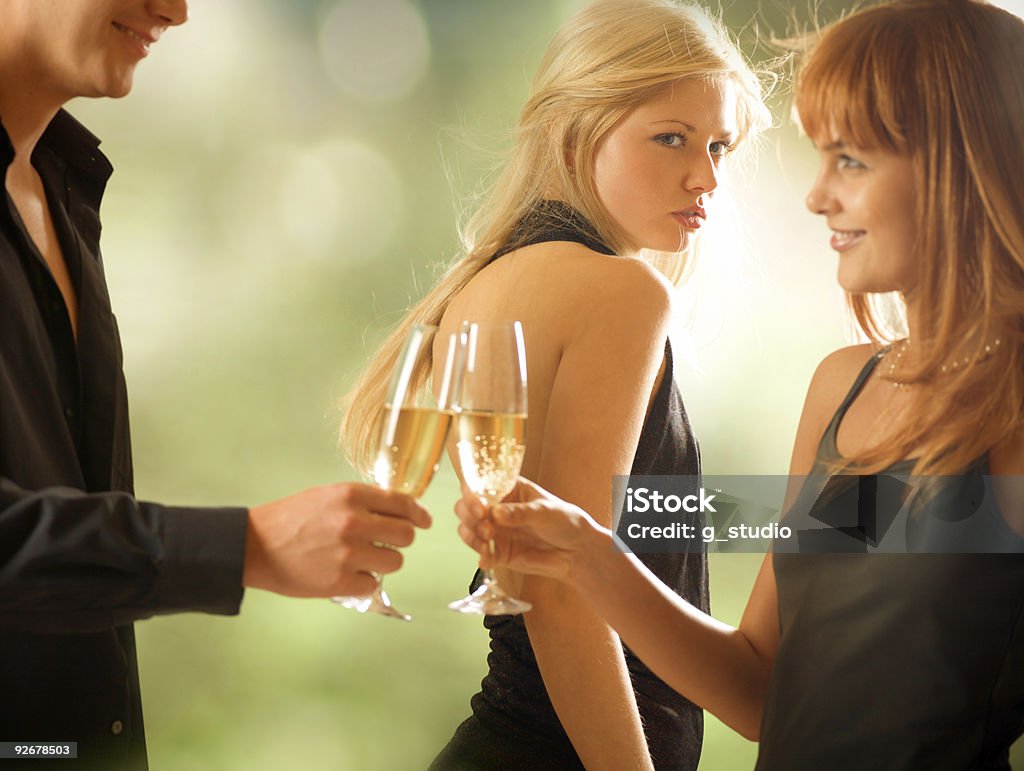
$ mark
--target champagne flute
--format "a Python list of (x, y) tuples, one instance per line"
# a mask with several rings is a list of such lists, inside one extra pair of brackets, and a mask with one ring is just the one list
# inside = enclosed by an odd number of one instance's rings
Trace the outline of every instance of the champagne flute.
[[(438, 468), (445, 445), (452, 414), (448, 404), (454, 347), (450, 345), (445, 357), (442, 379), (436, 398), (431, 387), (430, 364), (437, 326), (415, 325), (410, 331), (392, 374), (387, 397), (379, 426), (378, 444), (372, 472), (375, 483), (384, 489), (397, 491), (418, 498), (424, 493)], [(331, 601), (360, 612), (371, 612), (410, 622), (411, 616), (400, 612), (392, 604), (379, 577), (375, 591), (367, 597), (334, 597)]]
[[(515, 487), (525, 452), (525, 435), (527, 412), (527, 388), (525, 348), (521, 322), (464, 322), (458, 338), (458, 353), (452, 396), (457, 455), (463, 482), (488, 508), (499, 502)], [(532, 604), (513, 597), (500, 588), (491, 569), (486, 569), (483, 584), (469, 596), (449, 604), (450, 609), (464, 613), (490, 615), (518, 614), (530, 610)]]

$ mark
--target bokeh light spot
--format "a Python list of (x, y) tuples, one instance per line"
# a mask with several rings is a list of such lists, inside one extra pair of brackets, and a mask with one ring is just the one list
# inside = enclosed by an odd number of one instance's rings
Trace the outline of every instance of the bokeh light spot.
[(369, 101), (384, 102), (396, 100), (410, 92), (426, 71), (430, 56), (430, 48), (426, 25), (419, 11), (404, 0), (342, 0), (325, 15), (321, 23), (319, 38), (320, 53), (324, 67), (335, 82), (346, 93)]
[(387, 247), (401, 230), (404, 213), (404, 195), (401, 179), (390, 162), (373, 148), (353, 140), (336, 140), (310, 150), (297, 150), (286, 170), (281, 188), (280, 208), (285, 230), (294, 245), (310, 256), (357, 261), (375, 256)]

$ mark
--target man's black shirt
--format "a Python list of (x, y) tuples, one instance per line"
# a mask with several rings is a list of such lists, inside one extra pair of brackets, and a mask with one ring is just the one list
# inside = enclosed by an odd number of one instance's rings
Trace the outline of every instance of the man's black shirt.
[[(62, 295), (43, 258), (29, 236), (5, 187), (0, 213), (0, 741), (77, 741), (79, 761), (58, 761), (79, 768), (146, 768), (146, 755), (132, 621), (161, 613), (190, 610), (233, 615), (240, 608), (247, 510), (179, 508), (141, 502), (134, 498), (127, 400), (119, 338), (106, 287), (99, 248), (99, 204), (112, 167), (98, 149), (99, 141), (62, 110), (42, 137), (31, 160), (43, 183), (52, 219), (79, 302), (78, 337), (76, 342)], [(0, 126), (0, 171), (5, 175), (15, 153), (5, 131)]]

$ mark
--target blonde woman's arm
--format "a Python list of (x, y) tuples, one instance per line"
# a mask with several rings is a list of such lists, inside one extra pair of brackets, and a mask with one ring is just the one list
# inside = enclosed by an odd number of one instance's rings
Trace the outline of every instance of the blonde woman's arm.
[[(586, 274), (572, 268), (549, 277), (550, 285), (544, 292), (565, 311), (557, 334), (545, 338), (561, 338), (561, 350), (548, 401), (539, 454), (528, 469), (543, 485), (588, 510), (605, 526), (611, 523), (611, 476), (629, 473), (652, 389), (661, 365), (670, 314), (670, 288), (656, 273), (640, 261), (592, 256)], [(587, 769), (650, 768), (647, 746), (631, 682), (618, 636), (574, 588), (554, 580), (528, 575), (519, 592), (535, 606), (524, 619), (546, 688), (563, 726)]]

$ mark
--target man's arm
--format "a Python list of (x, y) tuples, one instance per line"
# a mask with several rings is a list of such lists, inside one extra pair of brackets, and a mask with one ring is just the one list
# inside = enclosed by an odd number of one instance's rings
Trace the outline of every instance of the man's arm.
[(415, 526), (429, 526), (429, 515), (411, 499), (364, 485), (342, 484), (315, 488), (254, 509), (174, 507), (140, 501), (125, 493), (86, 494), (63, 487), (29, 492), (0, 476), (0, 628), (39, 632), (78, 632), (100, 629), (160, 614), (189, 611), (237, 614), (245, 585), (295, 596), (322, 596), (369, 593), (375, 581), (367, 572), (390, 573), (401, 567), (401, 555), (379, 544), (401, 547), (411, 544)]

